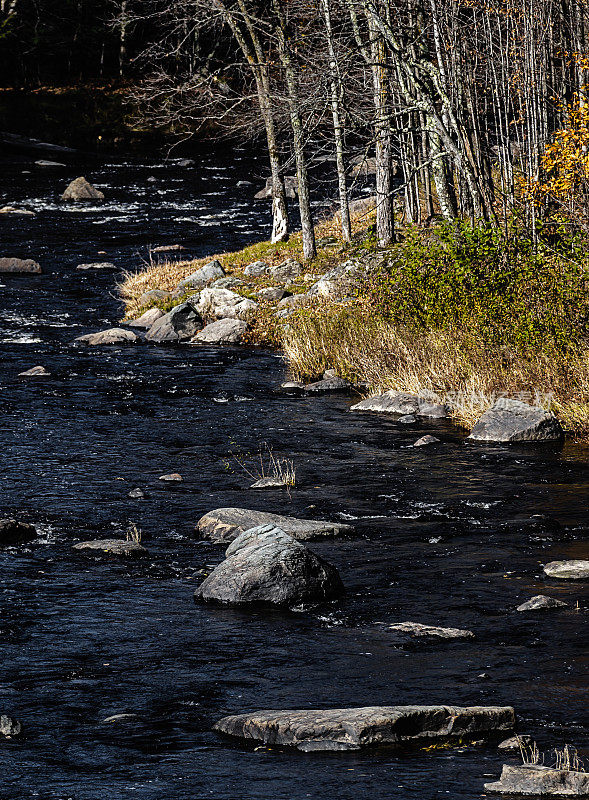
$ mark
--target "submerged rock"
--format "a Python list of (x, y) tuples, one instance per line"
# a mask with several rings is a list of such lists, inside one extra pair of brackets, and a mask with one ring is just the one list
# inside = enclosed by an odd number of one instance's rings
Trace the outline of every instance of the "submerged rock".
[(331, 376), (325, 377), (322, 380), (306, 385), (304, 389), (306, 393), (317, 393), (340, 392), (351, 391), (352, 385), (347, 381), (337, 376)]
[(159, 477), (159, 480), (165, 482), (182, 482), (183, 480), (182, 476), (178, 473), (172, 473), (170, 474), (166, 474)]
[(130, 331), (120, 328), (114, 328), (78, 337), (73, 341), (86, 344), (91, 346), (102, 345), (112, 345), (137, 344), (140, 340), (136, 334)]
[(521, 746), (528, 748), (534, 745), (533, 737), (525, 734), (521, 735), (516, 735), (504, 740), (497, 745), (498, 749), (505, 751), (521, 752)]
[(21, 209), (8, 205), (0, 208), (0, 216), (35, 216), (35, 212), (25, 209)]
[(252, 489), (263, 489), (282, 488), (286, 487), (290, 485), (286, 480), (280, 478), (272, 477), (263, 477), (253, 483), (250, 487)]
[(412, 447), (419, 447), (426, 446), (438, 443), (441, 441), (437, 437), (430, 435), (426, 435), (415, 441)]
[(39, 365), (18, 374), (18, 377), (33, 378), (38, 378), (51, 377), (51, 372), (47, 371), (45, 367)]
[(589, 579), (589, 560), (569, 560), (567, 561), (557, 561), (551, 562), (544, 567), (544, 573), (549, 576), (554, 578), (566, 580), (585, 580)]
[(20, 522), (15, 519), (0, 519), (0, 546), (9, 546), (20, 543), (29, 542), (37, 538), (37, 532), (35, 527), (28, 523)]
[(518, 766), (503, 765), (502, 773), (499, 781), (485, 784), (484, 788), (487, 791), (510, 794), (542, 796), (549, 795), (565, 797), (582, 797), (589, 796), (589, 773), (557, 769), (539, 765), (526, 764)]
[(138, 542), (114, 539), (104, 539), (102, 540), (94, 540), (81, 542), (73, 545), (73, 549), (77, 551), (87, 551), (91, 554), (104, 554), (108, 555), (138, 557), (147, 555), (149, 551)]
[(85, 263), (77, 265), (77, 270), (84, 271), (96, 270), (109, 271), (115, 271), (118, 269), (114, 263), (108, 262), (99, 262), (97, 263)]
[(555, 415), (541, 408), (529, 405), (520, 401), (507, 398), (498, 399), (493, 407), (484, 413), (476, 423), (468, 438), (474, 441), (505, 442), (531, 442), (554, 441), (561, 439), (564, 433)]
[(542, 595), (538, 595), (533, 597), (519, 606), (515, 609), (519, 612), (568, 607), (568, 604), (558, 599)]
[(159, 319), (165, 315), (165, 312), (161, 309), (157, 307), (153, 307), (144, 312), (141, 316), (136, 319), (125, 322), (128, 326), (144, 329), (148, 329)]
[(396, 706), (375, 706), (356, 708), (312, 710), (267, 710), (225, 717), (214, 725), (214, 730), (239, 738), (257, 741), (270, 745), (283, 745), (292, 746), (304, 751), (319, 750), (354, 750), (373, 745), (398, 745), (426, 740), (477, 738), (513, 729), (515, 722), (515, 713), (512, 707)]
[(0, 715), (0, 735), (9, 738), (21, 734), (22, 730), (22, 726), (20, 722), (6, 715)]
[(201, 517), (197, 524), (197, 528), (203, 537), (218, 543), (227, 543), (232, 541), (239, 535), (249, 529), (265, 525), (271, 525), (277, 527), (297, 540), (305, 540), (353, 532), (353, 527), (349, 525), (318, 520), (301, 519), (260, 511), (229, 507), (216, 509), (207, 513)]
[(190, 303), (186, 302), (178, 305), (155, 321), (149, 329), (146, 335), (146, 340), (157, 343), (171, 343), (189, 340), (202, 328), (202, 320), (200, 315)]
[(42, 273), (42, 268), (37, 262), (31, 259), (22, 259), (10, 257), (0, 257), (0, 273), (17, 273), (40, 274)]
[(474, 634), (472, 631), (455, 628), (449, 628), (434, 626), (413, 622), (403, 622), (387, 625), (387, 629), (402, 634), (413, 637), (421, 637), (451, 639), (467, 639), (474, 638)]
[(215, 568), (195, 592), (195, 598), (230, 604), (269, 603), (274, 605), (289, 606), (317, 602), (337, 597), (343, 593), (344, 588), (336, 569), (282, 530), (270, 524), (252, 528), (239, 535), (227, 548), (225, 560)]
[(247, 322), (237, 319), (221, 319), (209, 324), (204, 328), (194, 337), (193, 341), (202, 343), (223, 344), (236, 344), (240, 343), (247, 328)]
[(176, 289), (181, 292), (191, 288), (198, 289), (202, 288), (212, 281), (225, 276), (225, 272), (219, 261), (213, 260), (190, 275), (179, 283)]
[(81, 201), (104, 200), (104, 194), (91, 185), (84, 177), (78, 177), (70, 183), (62, 195), (62, 199), (66, 201)]

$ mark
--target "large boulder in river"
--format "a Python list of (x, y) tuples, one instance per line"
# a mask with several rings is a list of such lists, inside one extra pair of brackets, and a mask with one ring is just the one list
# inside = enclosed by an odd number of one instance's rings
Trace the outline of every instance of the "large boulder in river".
[(200, 315), (189, 302), (177, 305), (169, 312), (155, 321), (146, 334), (146, 340), (159, 343), (187, 341), (193, 337), (202, 327), (202, 320)]
[(194, 337), (193, 341), (202, 343), (217, 344), (236, 344), (240, 343), (247, 328), (247, 322), (237, 319), (221, 319), (209, 324)]
[(544, 573), (550, 577), (565, 580), (589, 580), (589, 560), (568, 560), (566, 561), (556, 561), (546, 564), (544, 568)]
[(104, 194), (91, 185), (84, 177), (78, 177), (69, 184), (62, 195), (62, 199), (66, 201), (80, 202), (81, 201), (104, 200)]
[(542, 765), (524, 764), (515, 766), (511, 765), (503, 765), (502, 774), (498, 781), (483, 785), (486, 791), (502, 793), (513, 795), (520, 795), (571, 797), (589, 797), (589, 773), (548, 767)]
[(251, 528), (266, 525), (276, 526), (297, 540), (307, 540), (345, 533), (351, 533), (355, 530), (350, 525), (317, 520), (300, 519), (266, 512), (231, 507), (216, 509), (207, 513), (200, 518), (196, 527), (203, 537), (218, 543), (227, 543), (233, 541), (238, 535)]
[(0, 257), (0, 273), (27, 273), (38, 274), (42, 273), (41, 266), (35, 261), (31, 259), (22, 259), (10, 257)]
[(273, 525), (263, 525), (246, 531), (236, 538), (227, 548), (226, 557), (203, 582), (195, 593), (195, 598), (233, 604), (269, 603), (274, 605), (289, 606), (322, 601), (334, 598), (342, 594), (345, 589), (335, 568), (313, 553), (304, 545)]
[(225, 272), (219, 261), (213, 260), (196, 271), (180, 282), (176, 288), (177, 291), (184, 292), (190, 289), (200, 289), (212, 281), (225, 276)]
[(444, 406), (433, 399), (395, 390), (390, 390), (385, 393), (367, 398), (352, 406), (349, 411), (366, 411), (404, 415), (414, 414), (421, 417), (442, 418), (446, 416), (446, 410)]
[(246, 740), (272, 745), (292, 746), (304, 751), (353, 750), (376, 745), (401, 745), (411, 742), (422, 743), (437, 739), (448, 740), (475, 739), (513, 729), (515, 722), (514, 708), (495, 706), (488, 707), (422, 706), (408, 706), (373, 706), (369, 707), (311, 710), (266, 710), (225, 717), (214, 725), (214, 730)]
[(34, 526), (28, 523), (20, 522), (11, 518), (9, 519), (0, 519), (0, 546), (8, 546), (31, 541), (37, 538), (37, 532)]
[(243, 319), (251, 311), (257, 308), (257, 304), (253, 301), (227, 289), (220, 289), (206, 288), (201, 291), (198, 301), (196, 305), (196, 309), (203, 319), (213, 320), (217, 319), (230, 318)]
[(131, 331), (126, 330), (122, 328), (113, 328), (81, 336), (76, 338), (74, 341), (92, 346), (103, 345), (120, 345), (137, 344), (140, 340), (138, 336)]
[(468, 438), (475, 441), (502, 442), (532, 442), (555, 441), (560, 440), (563, 436), (563, 431), (555, 415), (543, 409), (520, 401), (507, 398), (499, 398), (493, 407), (484, 413), (476, 423)]

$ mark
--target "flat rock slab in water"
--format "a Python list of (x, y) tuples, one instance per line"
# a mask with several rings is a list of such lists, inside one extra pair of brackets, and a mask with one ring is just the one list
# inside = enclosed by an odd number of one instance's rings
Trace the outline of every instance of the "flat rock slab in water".
[(45, 367), (39, 365), (18, 374), (18, 377), (35, 378), (50, 377), (51, 373), (46, 370)]
[(20, 522), (14, 519), (0, 519), (0, 546), (9, 546), (20, 543), (32, 541), (37, 538), (37, 532), (34, 526), (28, 523)]
[(549, 576), (554, 578), (566, 580), (585, 580), (589, 579), (589, 560), (568, 560), (566, 561), (557, 561), (551, 562), (544, 567), (544, 573)]
[(398, 745), (408, 742), (435, 739), (479, 737), (513, 729), (515, 722), (514, 708), (508, 707), (400, 706), (318, 710), (295, 710), (291, 711), (267, 710), (223, 718), (214, 726), (214, 730), (243, 739), (259, 741), (269, 745), (288, 745), (303, 750), (356, 750), (365, 746), (385, 744)]
[(476, 423), (468, 438), (475, 441), (502, 442), (528, 442), (559, 441), (563, 436), (563, 432), (559, 422), (553, 414), (541, 408), (507, 398), (499, 398), (493, 407), (484, 413)]
[(114, 328), (78, 337), (73, 341), (93, 346), (106, 345), (119, 345), (136, 344), (141, 340), (134, 332), (120, 328)]
[(382, 394), (367, 398), (351, 407), (349, 411), (367, 411), (405, 415), (415, 415), (423, 417), (440, 418), (446, 417), (447, 413), (443, 405), (407, 392), (390, 390)]
[(522, 795), (568, 797), (584, 797), (589, 796), (589, 773), (555, 769), (546, 766), (525, 764), (520, 766), (504, 765), (499, 781), (485, 784), (485, 790), (500, 793)]
[(250, 487), (252, 489), (263, 489), (282, 488), (286, 487), (290, 485), (286, 480), (278, 478), (270, 477), (263, 477), (253, 483)]
[(554, 598), (542, 595), (538, 595), (525, 602), (518, 606), (516, 610), (520, 612), (568, 607), (567, 603)]
[(22, 209), (7, 205), (0, 208), (0, 216), (35, 216), (35, 212), (27, 209)]
[(77, 543), (73, 547), (74, 550), (81, 551), (90, 551), (90, 553), (94, 553), (119, 556), (130, 556), (135, 557), (147, 555), (148, 551), (139, 542), (111, 539), (94, 540)]
[(461, 629), (432, 626), (414, 622), (403, 622), (386, 626), (389, 630), (412, 637), (424, 637), (448, 639), (467, 639), (474, 638), (474, 633), (468, 630)]
[(197, 528), (204, 537), (218, 543), (229, 543), (246, 530), (263, 525), (274, 525), (297, 540), (306, 540), (328, 536), (333, 536), (343, 533), (352, 533), (355, 528), (346, 524), (333, 523), (321, 520), (316, 520), (299, 519), (266, 512), (231, 507), (216, 509), (207, 513), (201, 517), (197, 524)]
[(42, 268), (37, 262), (31, 259), (23, 259), (8, 257), (2, 257), (0, 260), (0, 273), (21, 273), (38, 274), (42, 273)]
[(97, 263), (85, 263), (77, 265), (77, 270), (84, 271), (96, 270), (111, 271), (116, 271), (117, 269), (116, 265), (110, 262), (99, 262)]
[(195, 599), (200, 599), (234, 605), (257, 603), (268, 603), (280, 606), (292, 606), (308, 603), (314, 603), (338, 597), (345, 591), (337, 570), (292, 537), (272, 525), (265, 525), (245, 531), (227, 547), (226, 558), (203, 582), (195, 593)]

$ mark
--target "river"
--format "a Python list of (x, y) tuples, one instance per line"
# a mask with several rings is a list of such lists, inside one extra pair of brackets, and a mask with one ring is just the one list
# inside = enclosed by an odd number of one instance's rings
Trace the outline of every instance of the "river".
[[(308, 753), (246, 747), (211, 733), (211, 725), (223, 715), (257, 709), (441, 703), (514, 705), (523, 730), (547, 749), (567, 741), (585, 749), (589, 744), (586, 635), (587, 583), (544, 580), (541, 564), (560, 558), (586, 557), (589, 449), (568, 442), (561, 448), (482, 446), (465, 443), (463, 433), (446, 421), (399, 425), (393, 419), (349, 414), (350, 397), (287, 397), (278, 389), (286, 374), (281, 356), (264, 350), (200, 346), (88, 348), (71, 345), (74, 337), (115, 325), (121, 316), (114, 273), (77, 272), (78, 263), (110, 260), (121, 269), (139, 269), (152, 245), (182, 242), (195, 257), (229, 249), (263, 238), (267, 234), (268, 207), (250, 202), (256, 187), (243, 183), (263, 174), (263, 167), (240, 150), (202, 155), (195, 167), (134, 160), (77, 164), (64, 170), (39, 170), (24, 158), (2, 159), (1, 203), (32, 208), (37, 216), (0, 219), (0, 255), (36, 258), (45, 269), (42, 276), (0, 276), (1, 516), (16, 515), (39, 526), (40, 539), (30, 545), (0, 550), (0, 711), (23, 722), (23, 736), (0, 743), (0, 799), (5, 800), (196, 800), (411, 799), (475, 800), (506, 758), (492, 744), (426, 751), (365, 750), (359, 753)], [(192, 595), (202, 576), (223, 558), (221, 548), (195, 538), (195, 523), (206, 510), (232, 505), (354, 523), (357, 536), (310, 545), (338, 568), (348, 591), (344, 599), (298, 613), (195, 605)], [(264, 444), (296, 464), (299, 485), (291, 492), (253, 492), (234, 455), (252, 459)], [(81, 557), (70, 549), (76, 541), (120, 535), (131, 522), (141, 527), (150, 558), (129, 562)], [(471, 629), (474, 640), (398, 645), (381, 624), (407, 620)], [(103, 205), (67, 206), (57, 199), (69, 181), (81, 173), (106, 193)], [(520, 615), (514, 607), (541, 592), (571, 603), (566, 611)], [(53, 374), (43, 381), (22, 381), (17, 374), (39, 363)], [(417, 450), (407, 447), (424, 433), (435, 433), (443, 444)], [(159, 475), (179, 471), (183, 483), (162, 484)], [(138, 716), (116, 724), (101, 720), (123, 712)], [(142, 501), (127, 497), (135, 486), (146, 492)]]

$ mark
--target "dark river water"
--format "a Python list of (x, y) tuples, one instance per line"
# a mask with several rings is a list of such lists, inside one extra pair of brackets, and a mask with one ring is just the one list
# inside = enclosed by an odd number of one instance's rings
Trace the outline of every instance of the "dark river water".
[[(21, 720), (24, 735), (0, 743), (0, 800), (128, 800), (275, 800), (385, 798), (474, 800), (505, 760), (492, 745), (401, 753), (386, 749), (322, 754), (247, 748), (210, 732), (212, 724), (223, 715), (263, 708), (307, 708), (386, 704), (512, 704), (520, 720), (520, 731), (534, 733), (543, 749), (568, 742), (583, 748), (589, 744), (586, 629), (587, 584), (543, 579), (541, 564), (560, 558), (587, 557), (589, 450), (570, 443), (559, 449), (474, 446), (450, 423), (400, 425), (391, 419), (348, 413), (351, 397), (294, 398), (277, 391), (286, 374), (281, 356), (260, 350), (198, 346), (84, 349), (71, 344), (76, 336), (114, 325), (121, 315), (113, 274), (76, 271), (80, 262), (109, 260), (122, 269), (138, 269), (152, 245), (181, 242), (199, 256), (251, 242), (267, 234), (267, 208), (249, 201), (257, 187), (236, 184), (264, 172), (237, 150), (228, 156), (207, 154), (193, 169), (154, 163), (91, 163), (55, 172), (38, 170), (24, 158), (1, 161), (0, 204), (22, 204), (39, 212), (32, 218), (0, 219), (0, 254), (35, 258), (44, 266), (43, 276), (0, 276), (0, 513), (34, 522), (42, 535), (34, 544), (0, 551), (0, 711)], [(206, 510), (229, 505), (356, 523), (357, 536), (310, 545), (338, 567), (348, 592), (343, 600), (297, 613), (194, 605), (193, 591), (224, 551), (195, 537), (194, 524)], [(296, 464), (300, 484), (289, 495), (281, 491), (256, 493), (231, 454), (255, 454), (265, 443)], [(132, 563), (80, 557), (70, 549), (76, 541), (120, 535), (132, 521), (141, 528), (151, 557)], [(380, 624), (407, 620), (472, 629), (474, 641), (399, 646)], [(67, 182), (81, 173), (106, 192), (105, 204), (68, 208), (57, 199)], [(568, 601), (570, 610), (527, 615), (515, 612), (516, 605), (541, 592)], [(53, 374), (49, 380), (23, 382), (16, 374), (40, 363)], [(436, 433), (442, 445), (414, 450), (406, 447), (424, 433)], [(181, 472), (183, 483), (167, 485), (157, 479), (168, 472)], [(101, 720), (122, 712), (138, 716), (131, 721), (106, 724)], [(127, 497), (135, 486), (146, 491), (143, 501)]]

